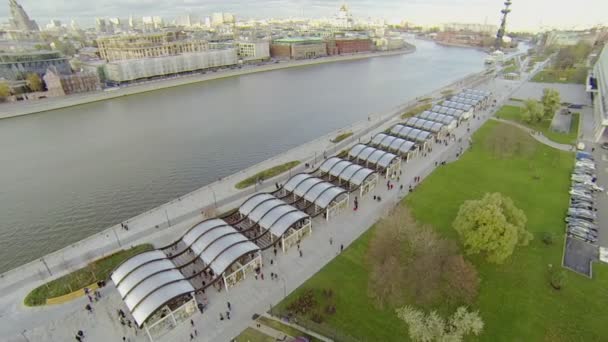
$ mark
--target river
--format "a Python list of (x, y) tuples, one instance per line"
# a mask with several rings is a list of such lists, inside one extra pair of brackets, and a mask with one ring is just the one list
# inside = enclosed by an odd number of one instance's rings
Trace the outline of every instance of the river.
[(485, 54), (477, 50), (439, 46), (431, 42), (414, 40), (418, 52), (412, 54), (294, 68), (248, 75), (167, 89), (0, 121), (0, 273), (49, 253), (186, 193), (306, 142), (365, 118), (372, 113), (380, 113), (482, 69)]

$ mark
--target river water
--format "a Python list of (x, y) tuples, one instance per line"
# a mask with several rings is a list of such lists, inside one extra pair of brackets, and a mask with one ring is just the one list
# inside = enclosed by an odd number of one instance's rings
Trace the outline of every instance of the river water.
[(142, 212), (306, 142), (367, 117), (370, 113), (379, 113), (448, 84), (468, 74), (482, 70), (484, 54), (478, 50), (438, 46), (431, 42), (416, 40), (417, 52), (412, 54), (288, 69), (248, 75), (167, 89), (21, 117), (0, 120), (0, 273), (61, 248)]

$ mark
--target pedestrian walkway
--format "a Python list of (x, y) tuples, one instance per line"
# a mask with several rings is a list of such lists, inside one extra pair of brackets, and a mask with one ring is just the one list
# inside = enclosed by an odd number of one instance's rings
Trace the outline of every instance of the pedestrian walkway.
[(490, 119), (497, 121), (505, 123), (519, 128), (527, 132), (536, 140), (550, 147), (564, 151), (575, 151), (575, 147), (571, 145), (557, 143), (549, 139), (539, 132), (537, 132), (521, 124), (508, 120), (493, 117)]
[[(339, 253), (341, 244), (347, 247), (406, 195), (409, 185), (416, 186), (415, 177), (424, 178), (436, 168), (435, 163), (448, 162), (456, 159), (467, 146), (468, 137), (487, 120), (489, 112), (470, 120), (470, 133), (464, 124), (454, 132), (461, 141), (448, 146), (437, 144), (426, 158), (419, 158), (405, 164), (403, 172), (393, 191), (379, 185), (373, 193), (359, 200), (359, 211), (348, 210), (328, 222), (318, 218), (313, 222), (313, 234), (301, 242), (302, 257), (294, 247), (276, 259), (269, 250), (264, 255), (264, 273), (278, 273), (277, 279), (272, 280), (267, 276), (265, 280), (249, 278), (238, 284), (227, 292), (208, 291), (209, 305), (204, 314), (196, 314), (193, 318), (198, 331), (197, 341), (227, 341), (236, 336), (251, 323), (252, 316), (266, 311), (318, 271)], [(59, 306), (55, 309), (46, 308), (23, 311), (20, 307), (20, 299), (14, 297), (4, 308), (3, 320), (0, 324), (0, 331), (13, 333), (1, 335), (15, 336), (14, 341), (23, 340), (19, 331), (32, 340), (71, 340), (73, 332), (85, 327), (90, 341), (120, 340), (124, 333), (114, 317), (117, 309), (124, 306), (113, 286), (109, 285), (104, 291), (104, 301), (94, 306), (96, 313), (94, 317), (82, 314), (85, 302), (81, 299)], [(481, 87), (499, 94), (498, 103), (502, 103), (514, 88), (514, 83), (495, 80)], [(188, 324), (181, 324), (161, 339), (171, 341), (188, 340), (191, 332)], [(163, 234), (162, 241), (171, 240), (180, 236), (176, 230), (185, 230), (192, 218)], [(227, 300), (232, 303), (231, 320), (219, 320), (219, 313), (225, 313)], [(127, 330), (132, 341), (143, 341), (148, 339), (141, 333), (137, 336)], [(372, 200), (373, 195), (382, 196), (382, 202)], [(274, 188), (274, 180), (268, 183)], [(375, 128), (382, 129), (383, 125)]]

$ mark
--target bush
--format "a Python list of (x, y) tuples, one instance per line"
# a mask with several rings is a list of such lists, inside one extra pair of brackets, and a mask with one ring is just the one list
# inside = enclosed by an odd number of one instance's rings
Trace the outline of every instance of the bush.
[(556, 290), (561, 290), (564, 285), (566, 278), (566, 272), (560, 269), (551, 269), (550, 274), (550, 283), (552, 287)]
[(548, 232), (544, 232), (542, 235), (542, 240), (545, 245), (552, 245), (554, 241), (554, 237), (552, 233)]
[(314, 295), (314, 291), (309, 289), (302, 293), (295, 301), (288, 305), (287, 309), (291, 312), (304, 315), (312, 311), (318, 304)]

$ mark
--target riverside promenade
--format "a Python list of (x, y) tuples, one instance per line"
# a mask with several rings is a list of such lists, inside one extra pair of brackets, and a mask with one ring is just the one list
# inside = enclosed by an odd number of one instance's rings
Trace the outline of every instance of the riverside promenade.
[[(193, 318), (198, 334), (195, 341), (229, 341), (250, 325), (253, 313), (261, 314), (279, 301), (319, 270), (339, 253), (341, 243), (346, 248), (406, 195), (409, 184), (415, 184), (412, 179), (417, 176), (424, 178), (436, 168), (435, 163), (454, 161), (461, 148), (467, 150), (469, 136), (486, 121), (493, 111), (487, 111), (459, 128), (454, 133), (462, 142), (433, 146), (433, 152), (424, 158), (417, 158), (405, 164), (400, 181), (391, 192), (380, 182), (373, 194), (382, 196), (383, 202), (372, 201), (371, 194), (359, 201), (360, 208), (357, 212), (347, 209), (328, 222), (321, 219), (314, 219), (312, 235), (301, 241), (302, 258), (294, 247), (276, 258), (274, 264), (270, 266), (271, 250), (264, 253), (264, 273), (274, 272), (279, 275), (279, 280), (255, 280), (249, 277), (226, 292), (208, 291), (209, 305), (204, 314), (196, 313)], [(112, 284), (102, 290), (103, 298), (93, 305), (95, 311), (89, 315), (84, 309), (88, 299), (82, 298), (61, 305), (36, 308), (25, 308), (19, 304), (22, 298), (7, 299), (7, 293), (3, 291), (0, 300), (2, 315), (0, 322), (0, 335), (11, 341), (64, 341), (72, 339), (76, 330), (83, 330), (88, 341), (120, 341), (124, 335), (131, 341), (147, 341), (148, 337), (141, 331), (136, 335), (134, 330), (120, 325), (116, 313), (117, 309), (127, 310)], [(499, 104), (509, 98), (510, 94), (517, 86), (517, 81), (488, 80), (477, 88), (491, 90), (497, 97)], [(170, 234), (154, 234), (141, 238), (142, 242), (152, 242), (157, 245), (176, 239), (197, 218), (171, 226)], [(192, 329), (189, 324), (183, 323), (157, 341), (188, 341)], [(219, 313), (225, 312), (227, 300), (232, 304), (231, 320), (219, 320)], [(399, 120), (393, 118), (375, 129), (379, 131)], [(12, 291), (11, 297), (27, 293), (25, 288)], [(404, 190), (399, 190), (399, 185), (404, 185)], [(334, 244), (328, 243), (331, 237)]]
[[(130, 231), (124, 231), (117, 225), (91, 237), (38, 260), (8, 272), (0, 276), (0, 336), (12, 337), (14, 341), (24, 340), (23, 335), (32, 340), (61, 340), (72, 333), (71, 329), (79, 327), (89, 329), (92, 325), (99, 334), (120, 334), (120, 329), (112, 328), (115, 320), (106, 321), (121, 304), (117, 294), (111, 287), (104, 290), (103, 310), (107, 310), (109, 316), (90, 324), (91, 317), (84, 315), (82, 298), (62, 305), (37, 308), (27, 308), (22, 305), (22, 300), (31, 289), (45, 282), (84, 266), (89, 261), (135, 244), (151, 242), (158, 246), (176, 240), (192, 224), (205, 218), (204, 213), (221, 212), (238, 206), (255, 191), (274, 188), (274, 182), (283, 182), (289, 177), (288, 173), (267, 181), (258, 189), (235, 190), (234, 185), (241, 180), (269, 167), (295, 159), (317, 165), (321, 162), (324, 152), (328, 156), (359, 141), (365, 142), (376, 132), (380, 132), (399, 121), (399, 114), (417, 103), (412, 102), (398, 107), (385, 114), (371, 114), (369, 119), (332, 133), (226, 178), (127, 221)], [(365, 220), (345, 220), (341, 215), (319, 229), (330, 232), (335, 227), (335, 242), (343, 234), (345, 246), (358, 236), (357, 230), (348, 230), (355, 226), (364, 231), (383, 213), (381, 208)], [(284, 292), (291, 291), (329, 260), (323, 261), (329, 255), (314, 253), (321, 259), (301, 267), (312, 272), (293, 272), (299, 265), (285, 264), (281, 274), (298, 273), (284, 283)], [(452, 84), (424, 97), (439, 97), (442, 90), (487, 84), (490, 77), (481, 73)], [(328, 140), (345, 131), (352, 131), (354, 136), (338, 144), (333, 144)], [(415, 161), (404, 166), (409, 180), (416, 174)], [(229, 293), (239, 294), (240, 288), (248, 288), (249, 279)], [(490, 81), (489, 89), (497, 93), (507, 93), (505, 89), (493, 89), (494, 81)], [(292, 170), (291, 174), (304, 171), (304, 166)], [(315, 230), (311, 239), (311, 247), (317, 235), (322, 238)], [(438, 158), (442, 149), (436, 149), (434, 158)], [(287, 263), (290, 258), (288, 253), (284, 258)], [(366, 200), (361, 203), (363, 207), (367, 205)], [(227, 335), (234, 330), (227, 330)], [(388, 205), (385, 200), (382, 205)]]
[(413, 53), (416, 49), (413, 45), (400, 50), (381, 52), (363, 53), (326, 57), (310, 60), (285, 61), (278, 63), (259, 65), (246, 65), (239, 69), (222, 70), (215, 72), (208, 71), (204, 74), (181, 76), (176, 76), (159, 80), (150, 81), (124, 86), (112, 91), (101, 91), (77, 94), (60, 97), (0, 104), (0, 119), (21, 116), (94, 102), (174, 87), (225, 78), (289, 68), (356, 60)]

